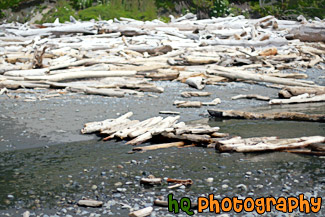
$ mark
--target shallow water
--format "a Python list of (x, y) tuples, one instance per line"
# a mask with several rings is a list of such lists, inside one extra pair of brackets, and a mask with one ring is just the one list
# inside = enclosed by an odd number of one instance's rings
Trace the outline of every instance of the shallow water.
[[(0, 209), (8, 209), (13, 208), (19, 211), (22, 208), (41, 210), (46, 213), (54, 213), (64, 207), (71, 207), (84, 196), (104, 201), (117, 200), (128, 204), (132, 207), (136, 204), (150, 205), (157, 196), (167, 196), (170, 191), (177, 197), (189, 196), (193, 199), (198, 196), (212, 193), (223, 196), (246, 196), (253, 192), (253, 197), (280, 196), (298, 195), (299, 192), (324, 197), (325, 169), (324, 158), (283, 153), (243, 154), (235, 153), (228, 155), (218, 153), (213, 149), (209, 149), (196, 147), (163, 149), (144, 153), (126, 154), (133, 148), (121, 142), (104, 142), (91, 140), (87, 142), (82, 142), (39, 148), (20, 150), (0, 153)], [(207, 122), (212, 126), (220, 126), (223, 132), (244, 137), (259, 136), (269, 136), (290, 137), (320, 135), (324, 133), (325, 123), (319, 123), (268, 121), (227, 120), (222, 121), (202, 119), (197, 122)], [(139, 179), (150, 174), (160, 177), (190, 179), (194, 180), (194, 185), (185, 190), (168, 190), (166, 185), (148, 188), (139, 185)], [(109, 209), (114, 211), (114, 216), (126, 216), (129, 210), (121, 209), (118, 205)], [(126, 188), (125, 192), (117, 193), (115, 183), (122, 182), (121, 188)], [(245, 184), (248, 189), (246, 193), (242, 191), (235, 186)], [(210, 177), (214, 178), (213, 183), (206, 183), (204, 180)], [(230, 188), (224, 189), (220, 186), (227, 184)], [(97, 190), (92, 190), (93, 185), (98, 186)], [(120, 169), (115, 166), (121, 165), (125, 168)], [(14, 199), (7, 197), (13, 195)], [(246, 175), (249, 171), (252, 175)], [(137, 198), (141, 201), (133, 201)], [(284, 190), (286, 185), (288, 189)]]

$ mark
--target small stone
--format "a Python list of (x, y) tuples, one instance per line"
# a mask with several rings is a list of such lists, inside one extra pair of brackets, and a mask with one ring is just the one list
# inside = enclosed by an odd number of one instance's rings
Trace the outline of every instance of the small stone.
[(123, 169), (124, 167), (121, 165), (117, 165), (118, 170), (119, 169)]
[(214, 178), (210, 178), (212, 177), (208, 178), (205, 180), (207, 183), (212, 183), (214, 180)]
[(258, 184), (260, 185), (256, 185), (256, 188), (261, 189), (264, 187), (262, 184)]
[(117, 191), (120, 192), (126, 192), (128, 190), (125, 188), (117, 188)]
[(228, 188), (229, 186), (227, 184), (223, 184), (222, 186), (222, 190), (223, 188), (224, 190)]
[(247, 191), (248, 190), (247, 186), (243, 184), (240, 184), (236, 186), (237, 188), (243, 190), (243, 191)]
[(122, 182), (118, 182), (113, 185), (117, 187), (119, 186), (122, 186), (123, 185)]
[(79, 200), (78, 203), (79, 206), (94, 207), (101, 207), (103, 204), (103, 202), (89, 199), (90, 200)]
[(98, 187), (95, 185), (93, 185), (92, 188), (92, 190), (97, 190)]

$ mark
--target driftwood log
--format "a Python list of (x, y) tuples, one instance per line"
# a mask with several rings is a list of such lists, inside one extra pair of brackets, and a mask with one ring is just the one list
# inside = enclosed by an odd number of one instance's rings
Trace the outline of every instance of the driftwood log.
[(290, 112), (262, 113), (246, 112), (242, 111), (228, 110), (216, 110), (210, 109), (212, 110), (208, 110), (209, 114), (214, 117), (221, 118), (242, 119), (258, 119), (279, 120), (284, 120), (299, 121), (320, 122), (325, 122), (325, 115), (319, 114), (307, 114), (295, 112)]
[(311, 95), (307, 93), (306, 94), (298, 95), (299, 96), (294, 96), (288, 99), (273, 99), (269, 101), (270, 106), (271, 105), (282, 104), (288, 104), (305, 103), (312, 103), (321, 102), (325, 102), (325, 94), (319, 95), (313, 96), (315, 95)]
[(321, 143), (325, 143), (325, 137), (319, 136), (313, 136), (311, 137), (305, 137), (289, 139), (279, 139), (275, 137), (260, 137), (244, 139), (240, 137), (235, 137), (231, 139), (227, 140), (218, 141), (215, 148), (222, 152), (226, 151), (245, 152), (252, 152), (271, 151), (275, 151), (291, 149), (301, 148), (309, 146), (310, 144)]

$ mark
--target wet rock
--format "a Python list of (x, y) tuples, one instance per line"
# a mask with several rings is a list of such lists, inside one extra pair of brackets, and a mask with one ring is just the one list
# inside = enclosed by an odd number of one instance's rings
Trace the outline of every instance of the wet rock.
[(89, 199), (85, 200), (79, 200), (78, 203), (79, 206), (92, 207), (100, 207), (104, 204), (103, 203), (102, 201), (98, 201)]
[(123, 185), (122, 182), (118, 182), (113, 185), (117, 187), (119, 186), (122, 186)]
[(212, 183), (214, 180), (214, 178), (210, 178), (212, 177), (208, 178), (205, 180), (207, 183)]
[(243, 191), (247, 191), (248, 190), (247, 186), (243, 184), (240, 184), (236, 186), (237, 188), (243, 190)]
[(221, 186), (223, 190), (225, 190), (229, 188), (230, 187), (226, 184), (224, 184)]

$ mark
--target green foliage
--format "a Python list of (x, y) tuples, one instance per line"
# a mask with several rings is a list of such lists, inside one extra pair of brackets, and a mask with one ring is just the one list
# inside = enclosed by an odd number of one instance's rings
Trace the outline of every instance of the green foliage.
[(169, 17), (165, 16), (161, 16), (160, 15), (159, 20), (166, 23), (169, 23), (171, 19)]
[[(150, 20), (155, 19), (159, 15), (160, 19), (165, 22), (169, 22), (168, 14), (172, 14), (176, 16), (190, 12), (197, 14), (200, 19), (207, 18), (212, 16), (216, 17), (225, 16), (230, 14), (256, 18), (268, 15), (273, 15), (278, 18), (287, 19), (294, 19), (301, 14), (308, 18), (318, 17), (324, 20), (325, 16), (324, 7), (325, 9), (325, 0), (251, 0), (249, 1), (241, 0), (154, 0), (56, 0), (56, 7), (47, 13), (40, 22), (53, 22), (57, 17), (62, 22), (69, 20), (70, 14), (78, 19), (86, 20), (95, 19), (109, 19), (122, 17), (126, 17), (143, 20)], [(30, 4), (31, 0), (0, 0), (0, 19), (10, 15), (11, 11), (6, 9), (11, 9), (18, 12), (22, 8)], [(35, 8), (40, 13), (45, 7), (43, 3), (43, 7), (39, 6)], [(41, 1), (32, 1), (36, 7)], [(22, 16), (26, 20), (30, 18), (29, 14)], [(244, 11), (242, 8), (246, 8)]]
[(71, 3), (73, 7), (74, 8), (78, 10), (80, 9), (84, 9), (92, 6), (94, 2), (93, 0), (71, 0)]
[(256, 1), (251, 1), (250, 4), (252, 11), (260, 16), (273, 15), (280, 18), (287, 19), (294, 19), (301, 14), (307, 18), (311, 18), (318, 17), (322, 19), (325, 18), (325, 11), (324, 13), (325, 1), (323, 0), (287, 0), (277, 1), (265, 0), (260, 2)]
[(168, 10), (166, 11), (171, 11), (175, 9), (175, 2), (172, 0), (158, 0), (154, 1), (156, 2), (156, 7), (160, 9), (160, 8), (163, 9)]
[(59, 0), (57, 3), (56, 7), (51, 10), (46, 14), (44, 16), (40, 23), (50, 23), (54, 22), (56, 18), (59, 18), (60, 22), (70, 21), (70, 16), (74, 16), (77, 20), (78, 19), (78, 15), (76, 12), (68, 2), (64, 0)]
[(229, 14), (233, 14), (231, 15), (236, 16), (242, 15), (246, 17), (244, 18), (250, 18), (249, 10), (244, 10), (241, 8), (233, 4), (232, 3), (229, 7)]
[(213, 3), (210, 14), (209, 14), (210, 16), (219, 17), (227, 15), (230, 13), (229, 3), (228, 0), (214, 0)]
[(83, 20), (87, 20), (94, 19), (98, 20), (100, 18), (105, 20), (122, 17), (126, 17), (135, 19), (144, 20), (151, 20), (157, 17), (157, 11), (154, 0), (112, 0), (107, 4), (103, 4), (88, 8), (84, 10), (79, 11), (79, 17)]
[(2, 9), (13, 8), (18, 6), (20, 2), (24, 1), (22, 0), (0, 0), (0, 10)]

